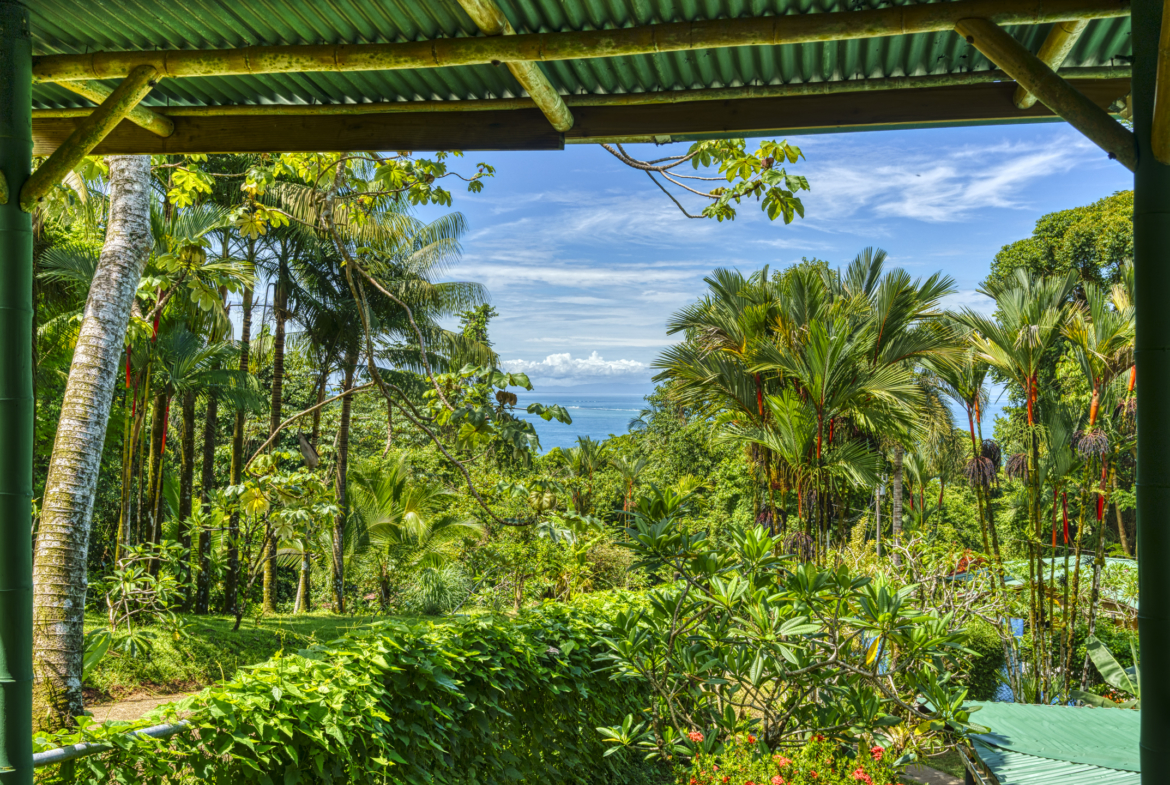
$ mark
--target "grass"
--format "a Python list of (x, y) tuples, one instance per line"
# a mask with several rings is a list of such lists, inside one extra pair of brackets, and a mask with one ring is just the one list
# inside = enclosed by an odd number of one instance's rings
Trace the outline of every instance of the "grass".
[(946, 773), (959, 778), (963, 778), (965, 773), (964, 765), (960, 753), (953, 747), (938, 755), (922, 757), (920, 761), (923, 765)]
[[(347, 631), (371, 622), (390, 618), (412, 620), (408, 617), (340, 616), (320, 612), (311, 614), (275, 615), (243, 619), (239, 631), (233, 632), (234, 617), (185, 615), (187, 634), (176, 641), (163, 629), (156, 629), (151, 651), (134, 657), (118, 652), (109, 652), (86, 681), (87, 702), (106, 702), (137, 693), (166, 694), (196, 690), (215, 682), (232, 678), (241, 667), (264, 662), (281, 650), (289, 652), (337, 639)], [(87, 630), (101, 626), (104, 620), (98, 616), (87, 617)]]

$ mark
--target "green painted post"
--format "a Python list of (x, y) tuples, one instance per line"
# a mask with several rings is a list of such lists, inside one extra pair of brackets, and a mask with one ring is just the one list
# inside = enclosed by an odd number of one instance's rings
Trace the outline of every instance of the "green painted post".
[(1132, 41), (1134, 57), (1132, 84), (1135, 135), (1138, 148), (1138, 166), (1135, 173), (1134, 227), (1137, 325), (1136, 350), (1138, 410), (1138, 472), (1137, 497), (1140, 600), (1139, 621), (1142, 695), (1141, 740), (1142, 783), (1170, 783), (1170, 664), (1170, 572), (1164, 567), (1170, 555), (1170, 308), (1166, 308), (1170, 298), (1170, 167), (1157, 163), (1150, 148), (1158, 50), (1163, 0), (1132, 0)]
[(0, 785), (29, 785), (33, 782), (31, 736), (32, 639), (31, 522), (33, 405), (32, 396), (32, 217), (20, 210), (18, 195), (31, 170), (31, 43), (28, 13), (23, 6), (0, 0), (0, 169), (8, 184), (9, 198), (0, 208)]

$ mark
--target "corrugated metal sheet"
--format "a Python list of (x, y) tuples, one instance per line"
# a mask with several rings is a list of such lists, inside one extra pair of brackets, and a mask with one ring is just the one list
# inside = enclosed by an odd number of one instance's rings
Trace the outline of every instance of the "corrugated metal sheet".
[[(478, 35), (476, 28), (454, 0), (63, 0), (25, 0), (32, 14), (35, 54), (74, 53), (102, 50), (198, 49), (257, 45), (395, 42)], [(541, 66), (562, 94), (608, 94), (766, 84), (781, 84), (948, 73), (991, 68), (988, 61), (954, 33), (934, 33), (844, 42), (720, 49), (546, 63)], [(358, 103), (376, 101), (454, 100), (513, 97), (525, 94), (505, 67), (481, 66), (338, 74), (313, 73), (163, 80), (144, 103), (151, 105)], [(889, 5), (889, 0), (498, 0), (517, 32), (550, 32), (612, 28), (679, 21), (855, 10)], [(1130, 54), (1128, 17), (1092, 21), (1064, 66), (1120, 65)], [(34, 85), (35, 108), (65, 108), (91, 105), (84, 99), (55, 85)], [(1033, 51), (1038, 51), (1049, 25), (1008, 28)]]
[(1141, 771), (1138, 744), (1141, 713), (1137, 710), (1093, 708), (995, 702), (972, 703), (981, 709), (972, 714), (972, 722), (989, 727), (991, 733), (975, 736), (985, 745), (1050, 760), (1132, 772)]
[(1063, 762), (989, 746), (976, 742), (974, 746), (979, 759), (993, 774), (1000, 785), (1141, 785), (1141, 773), (1080, 764)]

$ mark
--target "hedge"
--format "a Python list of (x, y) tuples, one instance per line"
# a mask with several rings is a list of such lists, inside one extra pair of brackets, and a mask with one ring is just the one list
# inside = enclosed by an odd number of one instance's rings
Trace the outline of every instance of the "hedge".
[(209, 689), (179, 705), (197, 730), (160, 742), (115, 735), (126, 727), (92, 726), (74, 734), (39, 739), (41, 748), (84, 739), (116, 743), (116, 751), (76, 761), (78, 781), (123, 783), (201, 781), (217, 783), (275, 785), (346, 782), (351, 783), (638, 783), (656, 776), (643, 761), (620, 754), (608, 756), (597, 727), (618, 724), (627, 713), (637, 713), (649, 702), (640, 684), (614, 681), (594, 662), (607, 619), (635, 600), (618, 593), (590, 596), (570, 604), (547, 603), (518, 617), (486, 616), (453, 619), (443, 623), (379, 622), (332, 643), (246, 669), (234, 681)]
[(978, 654), (971, 659), (970, 669), (966, 675), (969, 700), (989, 701), (994, 699), (999, 687), (999, 675), (1005, 664), (1003, 645), (998, 631), (985, 621), (976, 621), (966, 627), (968, 638), (965, 646)]

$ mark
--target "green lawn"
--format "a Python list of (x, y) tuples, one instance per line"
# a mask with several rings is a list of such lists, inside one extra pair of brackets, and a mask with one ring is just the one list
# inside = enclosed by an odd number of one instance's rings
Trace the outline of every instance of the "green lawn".
[[(108, 653), (86, 682), (89, 701), (106, 701), (139, 692), (163, 694), (195, 690), (214, 682), (232, 678), (240, 667), (265, 661), (279, 651), (294, 652), (299, 649), (338, 638), (348, 630), (378, 620), (407, 617), (338, 616), (322, 612), (296, 615), (278, 615), (244, 619), (239, 630), (233, 633), (234, 617), (186, 615), (187, 635), (175, 641), (165, 630), (157, 629), (150, 653), (133, 657), (117, 652)], [(87, 629), (100, 627), (103, 621), (99, 616), (87, 617)]]

